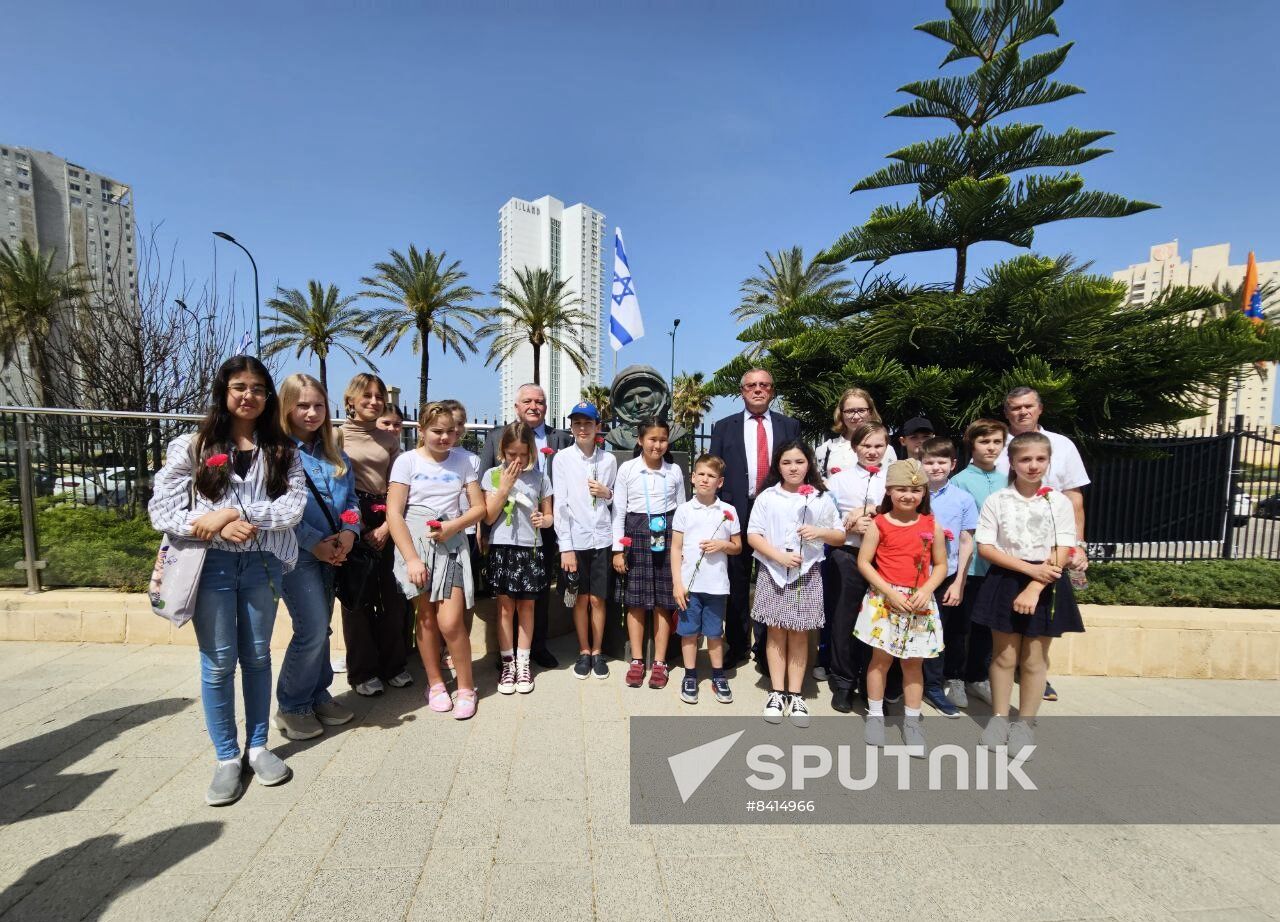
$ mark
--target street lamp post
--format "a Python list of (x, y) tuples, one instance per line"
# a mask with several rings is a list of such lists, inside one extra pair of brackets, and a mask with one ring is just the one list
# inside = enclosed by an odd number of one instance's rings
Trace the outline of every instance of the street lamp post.
[(261, 358), (262, 350), (258, 269), (252, 253), (231, 235), (222, 231), (213, 231), (214, 235), (235, 245), (245, 252), (250, 259), (254, 274), (255, 294), (255, 348), (257, 357)]
[(672, 329), (667, 333), (671, 338), (671, 362), (670, 383), (673, 390), (675, 386), (674, 376), (675, 362), (675, 351), (676, 333), (681, 320), (677, 318), (674, 319)]

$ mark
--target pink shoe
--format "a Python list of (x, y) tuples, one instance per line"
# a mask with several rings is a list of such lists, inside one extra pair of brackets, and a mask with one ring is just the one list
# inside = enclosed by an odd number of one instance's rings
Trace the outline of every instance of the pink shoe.
[(453, 717), (458, 720), (470, 719), (477, 711), (477, 695), (475, 689), (460, 689), (457, 694)]
[(434, 711), (444, 713), (453, 709), (453, 702), (444, 683), (431, 685), (425, 696), (430, 709)]

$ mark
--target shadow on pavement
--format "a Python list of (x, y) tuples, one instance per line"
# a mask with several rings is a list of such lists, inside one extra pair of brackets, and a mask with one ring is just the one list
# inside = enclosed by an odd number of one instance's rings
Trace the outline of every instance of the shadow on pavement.
[[(222, 833), (223, 824), (219, 822), (199, 822), (156, 833), (123, 845), (119, 834), (105, 834), (67, 848), (35, 864), (0, 895), (0, 914), (7, 920), (72, 920), (100, 918), (115, 900), (213, 843)], [(146, 872), (137, 876), (130, 875), (138, 867), (146, 867)], [(157, 853), (163, 856), (161, 862), (153, 859)]]
[(64, 770), (86, 755), (78, 746), (95, 735), (114, 728), (113, 736), (131, 727), (178, 713), (191, 705), (190, 699), (168, 698), (137, 705), (131, 705), (89, 715), (45, 733), (0, 748), (0, 763), (34, 763), (35, 767), (6, 786), (6, 803), (0, 805), (0, 822), (13, 823), (57, 793), (69, 792), (74, 781), (75, 794), (68, 794), (57, 812), (74, 809), (115, 772), (111, 770), (88, 773), (63, 774)]

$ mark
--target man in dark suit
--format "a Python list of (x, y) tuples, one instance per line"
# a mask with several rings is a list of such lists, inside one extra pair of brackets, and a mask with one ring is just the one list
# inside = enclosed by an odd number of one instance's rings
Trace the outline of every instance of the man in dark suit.
[[(767, 370), (756, 368), (747, 372), (740, 381), (744, 410), (717, 421), (713, 426), (709, 452), (725, 461), (724, 482), (718, 497), (735, 507), (745, 535), (755, 497), (766, 476), (776, 448), (801, 436), (799, 421), (769, 410), (774, 393), (772, 376)], [(725, 620), (725, 641), (730, 649), (725, 664), (736, 668), (749, 660), (749, 651), (754, 651), (758, 663), (764, 664), (764, 630), (757, 624), (754, 643), (749, 639), (750, 609), (750, 587), (754, 561), (750, 550), (744, 546), (743, 554), (729, 557), (730, 591)]]
[[(537, 462), (541, 470), (550, 478), (552, 471), (550, 456), (543, 454), (542, 448), (557, 450), (573, 444), (574, 440), (571, 432), (554, 428), (546, 423), (547, 400), (544, 390), (537, 384), (524, 384), (518, 389), (514, 408), (516, 419), (524, 422), (533, 430), (539, 452)], [(559, 551), (554, 529), (542, 529), (541, 545), (546, 571), (550, 577), (548, 588), (536, 601), (531, 657), (542, 668), (555, 668), (559, 662), (547, 648), (549, 601), (556, 575), (559, 571)], [(480, 455), (480, 466), (482, 474), (498, 464), (498, 446), (503, 426), (490, 431)]]

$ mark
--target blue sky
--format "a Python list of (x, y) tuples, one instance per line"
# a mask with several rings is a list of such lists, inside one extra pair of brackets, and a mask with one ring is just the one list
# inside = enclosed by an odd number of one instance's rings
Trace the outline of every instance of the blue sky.
[[(30, 77), (12, 85), (0, 108), (0, 141), (45, 149), (134, 185), (140, 226), (162, 222), (161, 236), (197, 278), (212, 271), (213, 229), (229, 230), (255, 252), (266, 298), (275, 284), (302, 288), (313, 277), (354, 294), (372, 262), (411, 243), (459, 258), (475, 286), (488, 291), (498, 271), (497, 209), (511, 196), (587, 202), (623, 228), (648, 334), (619, 358), (669, 367), (671, 319), (681, 317), (676, 367), (711, 373), (739, 350), (731, 317), (740, 284), (769, 251), (798, 244), (813, 254), (902, 190), (848, 195), (853, 182), (883, 165), (885, 152), (944, 131), (940, 122), (882, 117), (903, 98), (895, 87), (934, 74), (946, 47), (911, 26), (946, 14), (941, 2), (752, 2), (549, 3), (126, 3), (48, 2), (7, 7), (7, 73)], [(1037, 234), (1037, 251), (1069, 252), (1107, 272), (1146, 259), (1149, 245), (1178, 237), (1185, 259), (1192, 247), (1230, 241), (1236, 262), (1252, 247), (1262, 259), (1280, 259), (1274, 157), (1277, 123), (1265, 114), (1278, 89), (1273, 57), (1280, 21), (1270, 3), (1184, 4), (1071, 0), (1057, 16), (1063, 38), (1077, 43), (1059, 76), (1088, 92), (1033, 114), (1049, 126), (1113, 129), (1115, 153), (1083, 168), (1089, 186), (1162, 204), (1161, 209), (1119, 221), (1078, 221), (1049, 225)], [(433, 356), (432, 396), (459, 395), (477, 417), (499, 413), (497, 375), (477, 357), (466, 364)], [(921, 281), (950, 279), (949, 257), (936, 254), (897, 259), (889, 267)], [(415, 393), (417, 360), (406, 347), (377, 361), (388, 379)], [(240, 252), (219, 242), (219, 277), (238, 267), (239, 307), (252, 310), (252, 281)], [(972, 252), (978, 268), (1016, 251), (989, 243)], [(330, 380), (342, 381), (355, 369), (342, 358), (331, 363)]]

